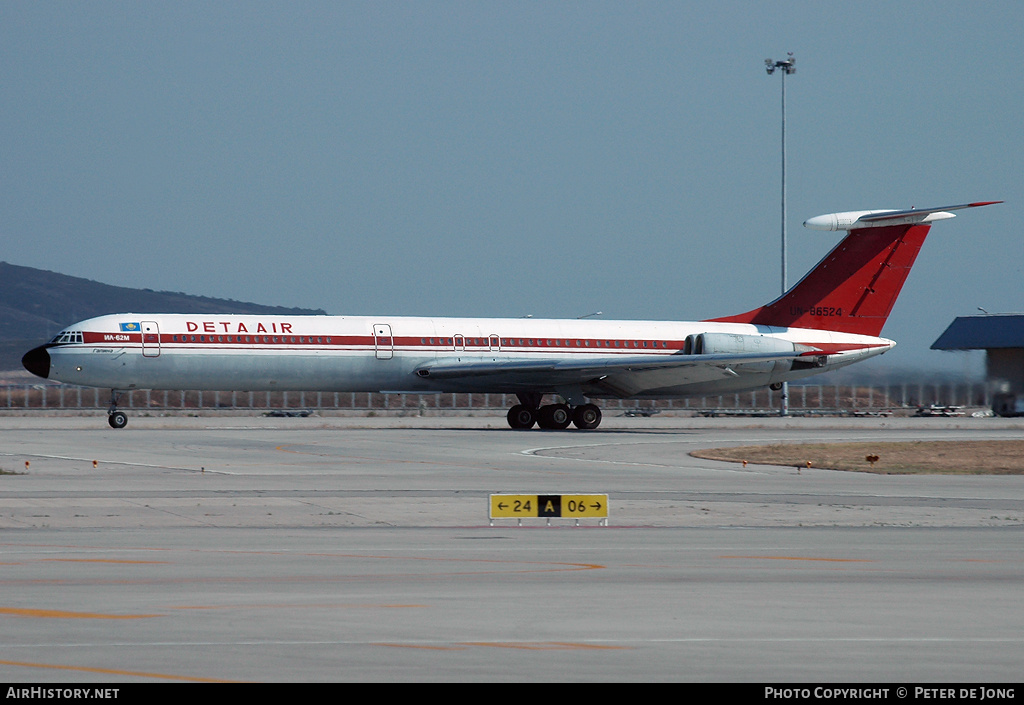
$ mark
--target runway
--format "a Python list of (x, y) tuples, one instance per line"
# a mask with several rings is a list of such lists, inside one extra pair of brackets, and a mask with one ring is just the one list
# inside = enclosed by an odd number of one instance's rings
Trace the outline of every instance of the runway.
[[(101, 417), (6, 417), (1, 418), (0, 469), (24, 473), (0, 475), (0, 677), (10, 682), (277, 681), (490, 681), (1015, 682), (1024, 656), (1024, 611), (1019, 588), (1024, 574), (1024, 477), (904, 477), (724, 463), (689, 457), (694, 448), (771, 442), (1018, 439), (1024, 424), (1000, 419), (606, 419), (599, 432), (513, 432), (500, 417), (267, 419), (249, 417), (133, 418), (127, 430), (112, 431)], [(567, 520), (487, 520), (489, 493), (609, 494), (610, 526)]]

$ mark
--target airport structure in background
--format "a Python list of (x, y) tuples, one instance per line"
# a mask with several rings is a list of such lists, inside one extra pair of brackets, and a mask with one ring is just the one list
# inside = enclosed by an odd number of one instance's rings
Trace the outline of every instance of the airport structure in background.
[[(503, 415), (513, 394), (441, 393), (265, 392), (136, 390), (122, 395), (121, 407), (155, 415), (245, 411), (275, 415), (350, 414), (416, 416), (458, 414)], [(956, 408), (980, 413), (994, 406), (991, 384), (937, 379), (881, 383), (811, 383), (792, 386), (791, 413), (795, 415), (911, 415), (926, 410)], [(655, 400), (597, 400), (607, 416), (699, 415), (711, 416), (738, 415), (778, 415), (778, 396), (766, 389), (683, 399)], [(105, 412), (108, 402), (106, 390), (64, 384), (0, 385), (0, 414)]]
[(933, 350), (985, 350), (987, 384), (993, 412), (1001, 416), (1024, 416), (1024, 314), (987, 314), (978, 316), (957, 317), (932, 345)]

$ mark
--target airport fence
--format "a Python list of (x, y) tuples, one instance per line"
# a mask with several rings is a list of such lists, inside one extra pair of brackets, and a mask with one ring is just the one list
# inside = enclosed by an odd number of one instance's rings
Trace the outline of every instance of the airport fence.
[[(518, 401), (513, 394), (446, 393), (432, 394), (393, 393), (188, 391), (138, 390), (121, 394), (117, 407), (127, 410), (161, 412), (219, 410), (262, 411), (356, 412), (413, 415), (443, 412), (503, 412)], [(944, 381), (873, 384), (791, 384), (789, 388), (789, 409), (792, 413), (866, 415), (934, 407), (991, 408), (991, 393), (985, 382), (954, 382)], [(689, 412), (708, 415), (776, 413), (780, 410), (780, 393), (763, 390), (671, 400), (594, 400), (608, 414), (651, 415), (663, 412)], [(96, 388), (44, 384), (40, 385), (8, 385), (0, 387), (0, 411), (39, 410), (64, 411), (106, 409), (109, 405), (109, 391)]]

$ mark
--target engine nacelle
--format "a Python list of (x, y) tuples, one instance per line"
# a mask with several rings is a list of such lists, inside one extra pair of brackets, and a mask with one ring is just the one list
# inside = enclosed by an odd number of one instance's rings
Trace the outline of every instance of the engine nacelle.
[(798, 346), (792, 342), (769, 336), (734, 334), (726, 333), (709, 332), (687, 336), (684, 351), (689, 354), (736, 354), (751, 353), (755, 354), (797, 352), (802, 352), (806, 346)]

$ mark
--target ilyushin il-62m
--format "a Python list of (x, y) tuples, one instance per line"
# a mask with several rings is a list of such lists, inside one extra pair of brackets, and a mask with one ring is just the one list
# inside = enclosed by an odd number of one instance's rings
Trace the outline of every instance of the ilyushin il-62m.
[(999, 203), (994, 201), (924, 209), (843, 212), (810, 218), (804, 225), (816, 230), (849, 231), (843, 240), (797, 284), (773, 302), (741, 314), (695, 322), (336, 316), (193, 315), (128, 313), (101, 316), (70, 325), (49, 342), (24, 354), (23, 366), (38, 377), (112, 390), (108, 421), (113, 428), (124, 428), (128, 417), (116, 407), (119, 394), (139, 388), (241, 391), (280, 390), (343, 392), (463, 392), (515, 394), (519, 402), (508, 411), (508, 424), (515, 429), (598, 428), (602, 412), (590, 399), (665, 399), (769, 388), (880, 355), (896, 345), (892, 340), (878, 337), (933, 222), (954, 217), (952, 211)]

